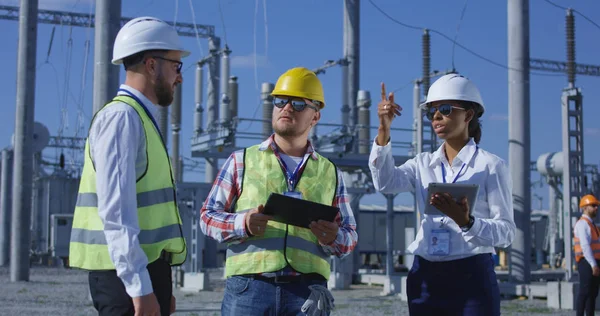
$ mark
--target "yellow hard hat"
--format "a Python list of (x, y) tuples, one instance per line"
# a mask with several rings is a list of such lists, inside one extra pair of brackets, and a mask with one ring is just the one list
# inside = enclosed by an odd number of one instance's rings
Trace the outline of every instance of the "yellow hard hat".
[(319, 101), (319, 106), (321, 110), (325, 105), (324, 98), (324, 94), (322, 84), (314, 72), (304, 67), (297, 67), (288, 70), (279, 77), (271, 94), (273, 96), (287, 96), (303, 98), (315, 101)]
[(600, 205), (600, 201), (593, 196), (594, 195), (589, 194), (582, 197), (580, 201), (579, 207), (582, 208), (589, 205)]

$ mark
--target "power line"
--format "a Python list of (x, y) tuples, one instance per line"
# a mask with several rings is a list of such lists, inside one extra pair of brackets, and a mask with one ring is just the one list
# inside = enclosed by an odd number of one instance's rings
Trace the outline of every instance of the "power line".
[(263, 0), (263, 9), (264, 27), (265, 47), (265, 52), (264, 57), (265, 55), (265, 61), (268, 61), (268, 32), (267, 13), (267, 5), (266, 0)]
[(175, 0), (174, 18), (173, 21), (174, 26), (178, 25), (177, 24), (178, 10), (178, 8), (179, 0)]
[(402, 90), (406, 88), (412, 84), (414, 84), (415, 80), (410, 80), (410, 81), (396, 89), (391, 92), (395, 94), (397, 92)]
[(221, 6), (221, 0), (217, 0), (218, 2), (218, 7), (220, 15), (221, 22), (222, 24), (224, 37), (225, 45), (228, 46), (226, 31), (225, 23), (223, 13)]
[[(580, 12), (575, 9), (571, 8), (572, 11), (578, 14), (589, 22), (595, 26), (600, 29), (600, 25), (599, 25), (591, 19), (586, 16)], [(548, 0), (543, 0), (550, 4), (558, 8), (565, 10), (569, 10), (569, 8), (564, 7), (554, 3), (552, 1)]]
[(254, 64), (254, 78), (255, 88), (258, 92), (259, 87), (258, 86), (258, 80), (257, 59), (257, 20), (259, 4), (259, 0), (255, 0), (255, 6), (253, 24), (253, 48), (254, 54), (253, 58)]
[(461, 25), (464, 18), (465, 12), (468, 4), (468, 0), (465, 0), (465, 1), (457, 27), (453, 45), (452, 50), (452, 69), (455, 70), (455, 48), (456, 44), (455, 44), (459, 34), (460, 28)]
[(194, 25), (194, 29), (196, 36), (196, 40), (199, 47), (201, 56), (204, 56), (203, 48), (201, 43), (199, 34), (198, 29), (196, 25), (196, 20), (194, 7), (192, 1), (193, 0), (189, 0), (189, 4), (192, 16), (192, 21)]
[[(497, 66), (508, 70), (523, 71), (520, 69), (512, 68), (503, 64), (501, 64), (483, 56), (466, 47), (443, 33), (438, 31), (434, 29), (427, 28), (431, 32), (437, 34), (446, 39), (455, 45), (459, 47), (473, 55), (487, 62)], [(402, 26), (412, 29), (418, 30), (422, 30), (426, 29), (426, 28), (410, 25), (402, 22), (394, 18), (388, 14), (374, 3), (372, 0), (368, 0), (371, 5), (379, 12), (390, 20)], [(529, 71), (531, 75), (544, 76), (554, 77), (559, 76), (565, 76), (562, 74), (550, 74), (533, 72)]]

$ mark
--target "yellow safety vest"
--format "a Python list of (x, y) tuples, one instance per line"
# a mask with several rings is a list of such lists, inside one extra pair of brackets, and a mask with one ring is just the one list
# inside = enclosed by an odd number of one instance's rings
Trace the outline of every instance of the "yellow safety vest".
[[(315, 235), (308, 229), (273, 221), (269, 221), (263, 237), (251, 237), (241, 243), (228, 245), (226, 260), (226, 276), (263, 273), (277, 271), (289, 265), (295, 270), (302, 273), (317, 273), (328, 279), (330, 274), (329, 256), (322, 249)], [(259, 151), (259, 144), (246, 149), (244, 153), (244, 161), (245, 165), (242, 186), (242, 192), (236, 203), (235, 212), (239, 213), (256, 207), (261, 204), (265, 204), (270, 192), (283, 193), (288, 190), (286, 178), (274, 153), (269, 150)], [(335, 197), (338, 184), (336, 166), (329, 160), (315, 153), (319, 157), (315, 160), (309, 158), (296, 188), (303, 196), (307, 200), (332, 206)]]
[[(169, 156), (155, 125), (143, 107), (132, 98), (128, 96), (117, 96), (101, 110), (119, 102), (123, 102), (134, 108), (140, 117), (143, 125), (146, 138), (147, 162), (147, 171), (136, 181), (137, 215), (140, 230), (138, 237), (140, 245), (147, 256), (149, 263), (159, 258), (163, 250), (172, 253), (170, 265), (180, 265), (185, 261), (187, 254), (186, 246), (181, 227), (181, 221), (176, 201), (175, 188)], [(71, 267), (89, 270), (111, 270), (116, 268), (109, 255), (106, 239), (103, 230), (104, 226), (98, 214), (96, 187), (96, 172), (90, 154), (89, 143), (87, 139), (85, 144), (84, 165), (75, 209), (70, 242), (69, 263)]]

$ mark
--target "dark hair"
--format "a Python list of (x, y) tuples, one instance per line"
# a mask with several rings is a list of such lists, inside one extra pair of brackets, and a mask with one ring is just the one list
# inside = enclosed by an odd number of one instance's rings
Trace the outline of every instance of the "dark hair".
[(147, 55), (155, 55), (162, 56), (168, 51), (166, 50), (148, 50), (146, 51), (139, 52), (135, 54), (134, 54), (123, 59), (123, 64), (124, 68), (126, 71), (132, 67), (136, 66), (138, 64), (142, 63)]
[(483, 113), (482, 108), (478, 103), (472, 102), (463, 102), (463, 107), (468, 110), (474, 110), (474, 115), (469, 123), (468, 128), (468, 133), (470, 137), (474, 138), (475, 144), (479, 144), (482, 136), (481, 123), (479, 119)]

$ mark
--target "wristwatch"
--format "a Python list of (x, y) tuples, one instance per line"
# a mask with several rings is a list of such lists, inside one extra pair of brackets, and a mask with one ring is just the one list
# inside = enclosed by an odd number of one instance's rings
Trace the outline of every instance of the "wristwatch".
[(469, 219), (468, 223), (464, 226), (460, 226), (461, 230), (464, 232), (468, 232), (470, 230), (474, 223), (474, 217), (470, 215), (469, 214)]

